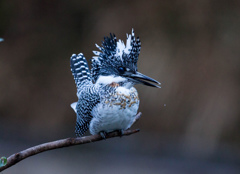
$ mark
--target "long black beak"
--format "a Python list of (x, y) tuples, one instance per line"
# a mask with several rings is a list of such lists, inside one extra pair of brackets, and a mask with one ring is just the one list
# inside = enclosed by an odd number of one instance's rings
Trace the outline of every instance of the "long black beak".
[[(162, 88), (158, 85), (161, 85), (161, 83), (145, 75), (138, 72), (130, 74), (129, 73), (129, 77), (133, 79), (132, 80), (136, 82), (137, 83), (143, 84), (149, 86), (153, 87)], [(149, 83), (152, 82), (154, 83)], [(155, 83), (157, 84), (152, 84)]]

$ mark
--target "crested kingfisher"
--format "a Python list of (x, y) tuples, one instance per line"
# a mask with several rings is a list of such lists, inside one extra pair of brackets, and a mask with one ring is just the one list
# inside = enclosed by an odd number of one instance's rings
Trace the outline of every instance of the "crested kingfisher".
[(89, 128), (90, 134), (100, 134), (104, 139), (106, 133), (117, 130), (121, 132), (131, 127), (135, 120), (139, 106), (139, 99), (137, 91), (133, 86), (136, 84), (143, 84), (148, 86), (160, 88), (160, 83), (157, 81), (139, 72), (137, 68), (137, 63), (141, 47), (141, 43), (139, 37), (135, 38), (134, 30), (132, 28), (132, 33), (127, 36), (126, 46), (122, 40), (117, 40), (115, 35), (110, 33), (110, 37), (105, 37), (101, 47), (96, 44), (96, 47), (101, 51), (93, 51), (94, 55), (91, 60), (91, 72), (89, 69), (86, 59), (82, 53), (72, 55), (70, 59), (71, 70), (77, 87), (77, 92), (78, 102), (72, 103), (71, 106), (77, 115), (76, 122), (75, 132), (77, 136), (82, 136)]

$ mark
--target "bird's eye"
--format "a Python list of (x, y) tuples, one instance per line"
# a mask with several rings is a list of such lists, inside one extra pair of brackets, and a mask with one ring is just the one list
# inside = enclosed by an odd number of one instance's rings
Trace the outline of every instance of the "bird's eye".
[(123, 67), (119, 67), (118, 70), (122, 75), (125, 71), (125, 68)]

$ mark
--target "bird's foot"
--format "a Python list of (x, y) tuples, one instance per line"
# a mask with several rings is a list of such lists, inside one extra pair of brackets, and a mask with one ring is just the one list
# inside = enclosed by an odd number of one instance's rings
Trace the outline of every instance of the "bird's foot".
[(120, 137), (122, 137), (124, 133), (124, 130), (122, 129), (118, 129), (120, 130), (117, 130), (119, 134)]
[(103, 131), (100, 131), (99, 133), (102, 138), (106, 140), (106, 138), (107, 132)]

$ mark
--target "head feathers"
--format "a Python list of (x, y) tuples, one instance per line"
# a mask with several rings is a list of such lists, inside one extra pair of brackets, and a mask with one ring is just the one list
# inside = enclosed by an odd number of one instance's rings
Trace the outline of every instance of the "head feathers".
[(115, 35), (110, 33), (110, 37), (104, 37), (104, 41), (102, 41), (102, 47), (101, 47), (96, 44), (96, 47), (101, 51), (94, 51), (92, 52), (96, 55), (92, 57), (92, 76), (94, 80), (95, 81), (96, 81), (99, 75), (100, 69), (110, 67), (114, 67), (116, 68), (122, 66), (129, 68), (136, 72), (137, 68), (137, 62), (141, 47), (141, 43), (139, 37), (135, 38), (134, 31), (132, 28), (132, 33), (128, 35), (127, 33), (127, 37), (126, 46), (122, 40), (117, 40)]

